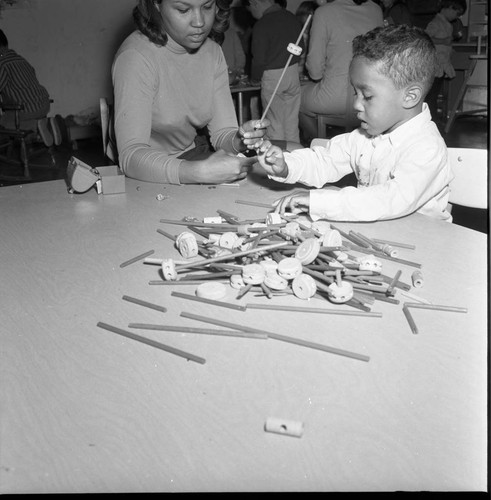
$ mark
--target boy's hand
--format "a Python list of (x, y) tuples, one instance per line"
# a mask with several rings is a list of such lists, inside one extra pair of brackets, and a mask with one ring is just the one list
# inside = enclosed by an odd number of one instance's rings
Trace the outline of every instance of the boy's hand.
[(256, 146), (257, 156), (259, 163), (266, 172), (270, 175), (285, 178), (288, 174), (288, 167), (284, 159), (283, 153), (280, 147), (274, 146), (267, 140)]
[(292, 214), (297, 214), (309, 211), (310, 203), (310, 196), (309, 192), (296, 192), (274, 201), (273, 204), (275, 207), (275, 212), (282, 215), (289, 210)]
[(238, 132), (238, 136), (242, 143), (246, 145), (249, 149), (253, 148), (255, 144), (263, 139), (266, 133), (267, 128), (270, 124), (270, 122), (267, 118), (262, 121), (260, 120), (249, 120), (239, 127)]

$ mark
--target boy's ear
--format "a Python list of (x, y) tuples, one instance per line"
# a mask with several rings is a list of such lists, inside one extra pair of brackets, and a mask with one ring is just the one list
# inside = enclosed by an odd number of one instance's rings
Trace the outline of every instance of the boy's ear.
[(403, 108), (410, 109), (418, 105), (421, 101), (423, 97), (423, 90), (421, 86), (416, 84), (407, 87), (404, 93), (403, 100)]

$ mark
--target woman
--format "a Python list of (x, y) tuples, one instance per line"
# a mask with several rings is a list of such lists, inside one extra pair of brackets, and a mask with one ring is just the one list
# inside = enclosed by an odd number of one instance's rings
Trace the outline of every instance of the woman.
[[(124, 41), (116, 55), (112, 70), (114, 89), (115, 129), (120, 165), (126, 176), (144, 181), (176, 184), (185, 183), (218, 183), (229, 182), (244, 178), (254, 159), (237, 156), (264, 135), (268, 122), (250, 121), (238, 128), (235, 112), (229, 86), (227, 66), (221, 49), (216, 41), (221, 42), (228, 23), (230, 0), (140, 0), (132, 13), (138, 29)], [(206, 129), (215, 152), (211, 149), (205, 136), (198, 134), (201, 129)]]

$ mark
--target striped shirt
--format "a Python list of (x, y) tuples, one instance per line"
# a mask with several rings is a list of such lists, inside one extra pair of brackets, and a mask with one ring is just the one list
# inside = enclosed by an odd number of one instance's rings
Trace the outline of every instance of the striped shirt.
[(8, 49), (6, 52), (0, 55), (0, 94), (4, 103), (23, 103), (25, 107), (25, 112), (35, 112), (46, 107), (49, 103), (49, 95), (47, 91), (38, 81), (33, 67), (22, 57), (17, 54), (14, 50)]

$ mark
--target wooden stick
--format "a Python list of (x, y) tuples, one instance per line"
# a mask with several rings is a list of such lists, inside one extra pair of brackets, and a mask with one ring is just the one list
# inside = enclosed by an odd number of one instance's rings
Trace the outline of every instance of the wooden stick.
[(176, 236), (170, 234), (161, 229), (157, 229), (157, 231), (158, 233), (163, 235), (172, 240), (172, 241), (176, 241)]
[(247, 309), (256, 309), (275, 310), (289, 312), (287, 311), (296, 312), (315, 313), (340, 315), (355, 316), (378, 317), (382, 317), (382, 313), (376, 312), (358, 311), (334, 309), (320, 308), (313, 308), (297, 306), (286, 306), (271, 304), (246, 304)]
[(252, 206), (261, 207), (270, 209), (274, 208), (274, 205), (270, 204), (267, 204), (253, 201), (239, 200), (235, 200), (235, 203), (240, 204)]
[(155, 304), (144, 301), (136, 298), (130, 297), (126, 295), (123, 295), (122, 299), (148, 308), (154, 309), (161, 312), (167, 312), (167, 310), (165, 307)]
[(97, 326), (101, 328), (131, 339), (151, 346), (165, 351), (195, 362), (202, 364), (206, 363), (205, 359), (195, 355), (167, 345), (146, 338), (102, 322), (98, 322)]
[(171, 294), (173, 296), (190, 300), (208, 304), (213, 305), (224, 307), (236, 310), (245, 311), (247, 307), (236, 304), (233, 304), (212, 299), (201, 297), (194, 295), (185, 294), (180, 292), (173, 291)]
[(292, 337), (277, 334), (237, 324), (224, 322), (223, 321), (183, 312), (182, 311), (181, 316), (196, 320), (243, 331), (255, 333), (265, 333), (270, 338), (302, 346), (352, 358), (364, 361), (369, 361), (370, 358), (367, 356), (319, 344)]
[(421, 264), (406, 260), (394, 257), (387, 255), (382, 252), (376, 251), (372, 249), (367, 249), (362, 247), (356, 246), (351, 245), (350, 250), (352, 250), (367, 254), (372, 254), (383, 259), (389, 260), (391, 261), (400, 263), (419, 268), (421, 268)]
[(128, 324), (129, 328), (176, 332), (204, 334), (222, 336), (241, 337), (246, 338), (265, 339), (269, 338), (265, 333), (257, 333), (237, 331), (208, 329), (192, 327), (161, 325), (133, 323)]
[(408, 308), (410, 307), (413, 308), (433, 310), (452, 312), (468, 313), (467, 308), (463, 307), (447, 306), (443, 305), (427, 304), (422, 303), (404, 302), (404, 306)]
[(176, 267), (176, 271), (178, 270), (187, 269), (195, 267), (199, 267), (205, 265), (221, 261), (232, 260), (238, 257), (240, 257), (254, 253), (267, 251), (281, 247), (286, 245), (288, 242), (283, 241), (281, 242), (264, 246), (260, 248), (256, 248), (234, 253), (228, 255), (224, 255), (220, 256), (193, 262), (188, 264), (184, 264)]
[(393, 294), (393, 290), (398, 281), (399, 278), (402, 273), (401, 269), (400, 271), (399, 269), (391, 281), (386, 291), (386, 295), (390, 295)]
[(402, 309), (404, 314), (405, 315), (410, 327), (413, 334), (419, 334), (418, 329), (415, 323), (411, 313), (406, 305), (403, 305)]
[[(150, 285), (198, 285), (204, 283), (209, 280), (180, 280), (176, 281), (156, 280), (151, 280), (147, 283)], [(229, 283), (229, 280), (223, 279), (219, 279), (215, 281), (218, 282)]]
[[(265, 109), (264, 110), (260, 120), (262, 122), (266, 116), (266, 115), (273, 100), (285, 73), (289, 66), (294, 54), (290, 53), (290, 55), (285, 65), (281, 74), (274, 90)], [(305, 22), (297, 40), (295, 45), (299, 44), (306, 29), (312, 17), (312, 14), (309, 14)]]
[(120, 269), (129, 265), (145, 258), (154, 253), (154, 250), (150, 250), (140, 255), (134, 257), (120, 264)]
[(411, 244), (400, 243), (387, 240), (379, 239), (375, 239), (374, 237), (373, 241), (378, 243), (387, 244), (394, 246), (396, 246), (401, 248), (412, 249), (412, 250), (416, 249), (416, 246)]

